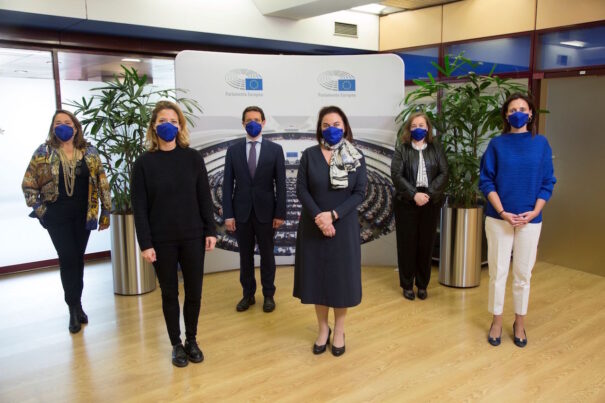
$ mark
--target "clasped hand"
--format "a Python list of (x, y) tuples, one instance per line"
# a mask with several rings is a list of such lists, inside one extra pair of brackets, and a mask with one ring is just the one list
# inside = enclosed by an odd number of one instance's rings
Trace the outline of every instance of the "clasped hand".
[(538, 214), (534, 211), (530, 211), (518, 214), (506, 212), (501, 213), (501, 218), (506, 221), (514, 227), (521, 227), (532, 221)]
[(323, 212), (318, 214), (315, 218), (315, 223), (322, 232), (325, 237), (331, 237), (335, 236), (335, 229), (333, 225), (332, 215), (331, 212)]

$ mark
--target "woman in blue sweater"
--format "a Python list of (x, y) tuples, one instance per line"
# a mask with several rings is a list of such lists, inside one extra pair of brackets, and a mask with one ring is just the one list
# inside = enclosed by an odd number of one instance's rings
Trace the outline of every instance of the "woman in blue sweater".
[(513, 251), (513, 300), (515, 312), (515, 320), (513, 324), (514, 342), (518, 347), (524, 347), (527, 343), (524, 321), (528, 305), (531, 273), (535, 262), (542, 221), (542, 209), (551, 196), (556, 180), (553, 173), (552, 152), (545, 136), (533, 134), (533, 124), (536, 118), (535, 107), (531, 99), (525, 95), (517, 93), (512, 95), (505, 101), (501, 111), (504, 122), (503, 134), (491, 140), (481, 161), (479, 186), (489, 202), (486, 208), (486, 222), (485, 227), (488, 244), (488, 259), (490, 279), (488, 309), (493, 315), (493, 320), (488, 336), (488, 342), (495, 347), (501, 343), (503, 305), (511, 255)]

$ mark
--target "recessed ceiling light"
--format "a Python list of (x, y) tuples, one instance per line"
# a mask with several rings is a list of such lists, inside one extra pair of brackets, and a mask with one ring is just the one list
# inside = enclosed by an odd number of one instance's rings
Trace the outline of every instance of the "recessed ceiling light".
[(373, 4), (369, 4), (352, 8), (351, 10), (368, 13), (380, 15), (382, 13), (381, 12), (387, 7), (380, 4), (372, 3)]
[(122, 58), (121, 61), (126, 62), (133, 62), (137, 63), (141, 62), (141, 59), (135, 58)]
[(586, 42), (574, 40), (570, 41), (563, 41), (559, 43), (562, 45), (563, 45), (575, 47), (582, 48), (586, 46)]
[(28, 70), (18, 69), (13, 71), (15, 72), (13, 73), (19, 73), (21, 74), (28, 73)]

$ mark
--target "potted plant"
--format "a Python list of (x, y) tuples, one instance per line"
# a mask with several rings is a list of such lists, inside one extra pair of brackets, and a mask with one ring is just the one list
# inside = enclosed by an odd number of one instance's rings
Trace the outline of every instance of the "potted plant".
[(85, 132), (89, 132), (92, 140), (104, 161), (104, 167), (108, 176), (112, 195), (111, 236), (112, 264), (114, 276), (114, 291), (118, 294), (140, 294), (151, 291), (155, 288), (155, 274), (152, 267), (140, 258), (134, 225), (130, 195), (130, 187), (134, 162), (145, 150), (145, 138), (152, 111), (157, 101), (167, 99), (180, 104), (189, 123), (193, 124), (192, 119), (201, 109), (195, 100), (179, 97), (177, 93), (185, 91), (178, 89), (159, 90), (149, 83), (146, 75), (140, 75), (136, 69), (121, 66), (123, 71), (102, 87), (92, 88), (93, 95), (87, 98), (83, 96), (81, 102), (73, 101), (67, 103), (79, 117)]
[(446, 55), (442, 65), (432, 63), (443, 77), (438, 81), (428, 72), (428, 80), (413, 80), (418, 87), (405, 97), (405, 106), (396, 119), (402, 124), (398, 137), (408, 116), (418, 110), (424, 111), (430, 118), (438, 134), (438, 139), (443, 145), (449, 166), (449, 178), (446, 193), (447, 198), (441, 214), (440, 239), (440, 257), (439, 280), (442, 284), (460, 287), (479, 286), (480, 274), (484, 199), (478, 188), (480, 159), (488, 141), (502, 130), (501, 106), (509, 95), (516, 92), (527, 93), (527, 87), (511, 80), (493, 75), (494, 67), (488, 75), (478, 75), (473, 72), (457, 76), (455, 72), (464, 66), (473, 68), (477, 65), (461, 54), (452, 58)]

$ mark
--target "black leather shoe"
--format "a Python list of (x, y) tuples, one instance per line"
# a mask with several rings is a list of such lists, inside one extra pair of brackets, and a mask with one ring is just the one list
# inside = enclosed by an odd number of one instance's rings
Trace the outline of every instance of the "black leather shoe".
[(514, 340), (514, 344), (519, 347), (522, 348), (526, 346), (527, 344), (527, 338), (525, 330), (523, 328), (525, 337), (524, 339), (518, 338), (514, 335), (516, 334), (515, 328), (516, 322), (513, 323)]
[(256, 297), (253, 296), (249, 297), (245, 297), (240, 300), (237, 305), (236, 308), (237, 311), (240, 312), (246, 311), (249, 307), (250, 306), (255, 304), (255, 298)]
[(426, 289), (418, 289), (418, 293), (417, 291), (418, 297), (419, 299), (424, 300), (428, 297), (428, 294)]
[(81, 324), (79, 318), (78, 312), (78, 308), (74, 306), (75, 307), (69, 307), (69, 312), (70, 316), (69, 321), (69, 326), (68, 328), (71, 333), (78, 333), (81, 329)]
[(182, 344), (176, 344), (178, 345), (173, 346), (172, 357), (172, 364), (178, 367), (184, 367), (188, 365), (188, 357)]
[(184, 349), (189, 361), (196, 363), (201, 363), (204, 359), (203, 353), (197, 344), (196, 340), (186, 340), (184, 345)]
[(268, 297), (264, 297), (263, 310), (264, 312), (268, 313), (274, 311), (274, 310), (276, 306), (274, 299), (272, 296), (266, 296)]
[(76, 308), (78, 308), (78, 318), (80, 323), (83, 324), (87, 324), (88, 322), (88, 317), (84, 311), (83, 310), (81, 305), (80, 305)]
[(328, 337), (325, 344), (321, 345), (321, 346), (314, 343), (313, 348), (313, 354), (317, 355), (321, 354), (325, 352), (328, 344), (329, 344), (330, 340), (331, 330), (329, 327), (329, 330)]
[[(331, 351), (333, 355), (337, 357), (343, 355), (345, 352), (345, 346), (344, 343), (342, 347), (335, 347), (334, 344), (332, 344)], [(344, 333), (343, 335), (343, 341), (344, 339)]]
[(404, 289), (403, 292), (404, 299), (405, 298), (409, 300), (413, 300), (415, 299), (415, 295), (413, 290), (411, 289)]
[(490, 336), (491, 330), (493, 326), (493, 322), (489, 330), (487, 339), (489, 344), (493, 346), (499, 346), (501, 343), (501, 338), (502, 330), (501, 328), (500, 336), (495, 338), (494, 338)]

